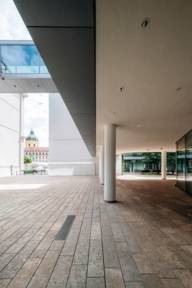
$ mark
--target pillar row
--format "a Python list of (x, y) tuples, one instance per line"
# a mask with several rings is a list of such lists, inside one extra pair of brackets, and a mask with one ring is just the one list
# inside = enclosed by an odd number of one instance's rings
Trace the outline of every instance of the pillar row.
[(116, 126), (112, 124), (108, 124), (104, 126), (104, 201), (109, 202), (115, 202), (116, 200)]
[(102, 184), (103, 186), (104, 182), (104, 147), (102, 146), (100, 146), (99, 157), (99, 174), (100, 184)]
[(167, 165), (167, 153), (166, 151), (162, 151), (161, 154), (161, 178), (165, 180), (166, 179)]

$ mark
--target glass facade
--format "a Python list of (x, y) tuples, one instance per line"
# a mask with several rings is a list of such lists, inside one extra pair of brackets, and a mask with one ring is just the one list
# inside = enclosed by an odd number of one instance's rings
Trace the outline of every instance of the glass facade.
[(192, 194), (192, 131), (190, 131), (176, 142), (177, 152), (177, 186), (181, 188), (183, 190), (190, 194)]
[(49, 74), (49, 73), (46, 66), (41, 57), (35, 45), (30, 43), (31, 44), (0, 44), (0, 72), (2, 75), (11, 74)]
[[(142, 153), (136, 152), (134, 153), (127, 153), (122, 155), (123, 167), (123, 172), (126, 173), (145, 173), (160, 174), (161, 170), (161, 153), (159, 152), (144, 152)], [(174, 152), (168, 152), (167, 155), (167, 174), (170, 175), (174, 175), (176, 170), (176, 153)]]

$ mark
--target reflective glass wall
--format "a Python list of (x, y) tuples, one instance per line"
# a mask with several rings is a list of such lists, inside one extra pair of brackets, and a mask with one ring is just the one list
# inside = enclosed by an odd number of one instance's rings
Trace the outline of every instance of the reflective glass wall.
[(35, 45), (33, 44), (0, 44), (0, 70), (1, 74), (48, 74), (48, 71)]
[(183, 190), (190, 194), (192, 194), (192, 131), (190, 131), (176, 142), (177, 152), (177, 186), (181, 188)]
[(186, 191), (191, 194), (192, 194), (192, 131), (190, 131), (186, 136)]
[(182, 138), (178, 140), (176, 144), (177, 150), (177, 185), (183, 190), (185, 190), (185, 174), (186, 176), (185, 170), (186, 166), (185, 149), (185, 137), (182, 137)]

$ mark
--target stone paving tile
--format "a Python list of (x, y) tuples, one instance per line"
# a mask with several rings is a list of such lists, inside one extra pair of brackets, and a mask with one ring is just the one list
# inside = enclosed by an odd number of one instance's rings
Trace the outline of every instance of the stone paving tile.
[(40, 263), (40, 259), (35, 259), (35, 258), (33, 259), (28, 259), (22, 268), (8, 286), (8, 288), (23, 288), (27, 287), (28, 284), (34, 273), (38, 267)]
[(125, 241), (125, 238), (122, 232), (121, 233), (121, 228), (119, 224), (115, 223), (113, 225), (113, 223), (111, 224), (113, 236), (115, 241), (117, 242), (121, 241), (119, 242)]
[(62, 251), (61, 252), (62, 256), (63, 255), (73, 256), (74, 255), (77, 243), (79, 234), (79, 231), (78, 231), (73, 232), (72, 230), (70, 234), (69, 234)]
[[(183, 268), (188, 268), (186, 269), (192, 270), (192, 254), (182, 249), (178, 249), (180, 250), (175, 251), (176, 256), (178, 257), (181, 262), (182, 264), (183, 262)], [(179, 268), (178, 266), (177, 268)]]
[(0, 288), (6, 288), (8, 285), (10, 281), (9, 279), (0, 279)]
[(116, 268), (108, 268), (110, 269), (105, 269), (106, 281), (106, 288), (125, 288), (125, 286), (122, 275), (121, 270)]
[(61, 255), (58, 260), (51, 277), (49, 281), (48, 286), (47, 288), (61, 288), (66, 287), (67, 282), (71, 267), (73, 258), (72, 256), (63, 256)]
[(192, 288), (192, 273), (190, 271), (186, 270), (176, 270), (175, 273), (178, 278), (179, 279), (180, 279), (182, 283), (185, 288)]
[(56, 251), (61, 251), (62, 247), (63, 248), (65, 241), (63, 240), (53, 240), (53, 241), (49, 249), (49, 250)]
[(140, 248), (143, 247), (139, 245), (140, 239), (138, 239), (133, 230), (134, 229), (132, 229), (130, 224), (126, 225), (124, 225), (123, 233), (128, 245), (128, 249), (133, 253), (142, 253), (142, 249)]
[(147, 255), (143, 254), (134, 254), (133, 257), (135, 261), (139, 271), (142, 275), (142, 273), (146, 274), (149, 273), (153, 273), (153, 267), (148, 258)]
[(57, 260), (59, 255), (58, 252), (54, 251), (48, 251), (45, 257), (42, 261), (38, 269), (30, 282), (28, 286), (28, 288), (43, 288), (47, 287), (48, 283)]
[(0, 255), (0, 271), (2, 271), (2, 269), (6, 266), (7, 266), (8, 263), (13, 259), (15, 255), (13, 254), (8, 254), (4, 253), (1, 257)]
[(191, 254), (192, 257), (192, 245), (187, 245), (185, 246), (181, 246), (182, 249), (190, 254)]
[(102, 224), (102, 236), (103, 246), (104, 260), (104, 264), (106, 268), (116, 268), (120, 267), (120, 265), (116, 249), (115, 241), (114, 241), (112, 232), (110, 226), (103, 226)]
[(130, 251), (128, 250), (128, 246), (126, 242), (118, 242), (117, 245), (117, 249), (121, 267), (122, 272), (124, 280), (127, 281), (136, 281), (141, 280), (141, 277), (136, 264), (134, 260), (132, 255), (130, 255)]
[(67, 286), (67, 288), (77, 288), (75, 287), (81, 288), (85, 288), (86, 286), (86, 280), (87, 266), (85, 265), (73, 265), (71, 269), (71, 270), (68, 281)]
[(161, 280), (158, 276), (159, 275), (151, 274), (143, 274), (142, 277), (144, 288), (163, 288), (164, 286)]
[(37, 241), (30, 241), (26, 247), (12, 259), (9, 263), (0, 273), (0, 278), (7, 278), (9, 279), (15, 277), (15, 276), (20, 269), (31, 254), (33, 250), (34, 250), (37, 245)]
[(86, 288), (105, 288), (105, 282), (104, 278), (89, 278), (88, 277), (87, 282)]
[[(188, 212), (192, 204), (192, 198), (182, 192), (175, 187), (173, 181), (130, 181), (118, 180), (118, 203), (111, 205), (103, 202), (103, 193), (96, 177), (35, 177), (22, 176), (20, 177), (2, 178), (5, 184), (11, 181), (19, 183), (46, 183), (45, 187), (32, 190), (0, 191), (0, 288), (67, 288), (71, 287), (88, 288), (123, 288), (192, 288), (192, 219)], [(70, 231), (66, 240), (56, 241), (55, 237), (68, 215), (76, 216)]]
[(102, 245), (101, 240), (93, 239), (90, 244), (89, 258), (88, 269), (88, 277), (104, 277), (103, 257), (102, 249)]
[(179, 279), (162, 279), (162, 281), (164, 285), (165, 288), (184, 288), (183, 284), (182, 283)]
[(88, 263), (89, 249), (90, 235), (86, 235), (79, 238), (76, 249), (74, 257), (74, 263), (77, 264), (82, 264), (86, 265)]
[(141, 282), (129, 282), (125, 283), (126, 288), (144, 288), (143, 283)]

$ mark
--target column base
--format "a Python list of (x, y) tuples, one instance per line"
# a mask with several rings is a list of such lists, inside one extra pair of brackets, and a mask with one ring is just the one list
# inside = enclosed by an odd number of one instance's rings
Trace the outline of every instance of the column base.
[(109, 203), (117, 203), (117, 200), (107, 201), (109, 200), (104, 200), (104, 202)]

